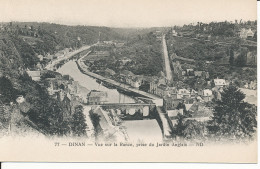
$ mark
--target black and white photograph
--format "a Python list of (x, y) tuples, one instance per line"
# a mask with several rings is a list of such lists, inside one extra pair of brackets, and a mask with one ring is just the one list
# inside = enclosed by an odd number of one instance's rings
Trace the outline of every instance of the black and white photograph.
[(257, 6), (255, 0), (132, 0), (18, 0), (0, 0), (0, 161), (87, 162), (172, 162), (257, 163)]

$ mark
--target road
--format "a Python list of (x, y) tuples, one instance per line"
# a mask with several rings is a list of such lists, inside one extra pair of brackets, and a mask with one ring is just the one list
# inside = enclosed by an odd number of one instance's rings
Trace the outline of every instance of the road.
[(64, 57), (54, 60), (45, 67), (45, 69), (49, 70), (53, 70), (55, 66), (56, 65), (61, 62), (65, 60), (69, 59), (75, 55), (85, 50), (91, 49), (89, 48), (92, 46), (84, 46), (79, 49), (69, 53), (66, 55), (64, 55)]
[(173, 129), (173, 125), (167, 113), (162, 109), (163, 103), (163, 99), (149, 93), (144, 92), (134, 88), (128, 85), (120, 83), (110, 79), (104, 77), (89, 71), (87, 66), (86, 66), (82, 60), (82, 58), (80, 58), (77, 62), (77, 64), (79, 68), (82, 72), (83, 73), (94, 78), (113, 85), (122, 90), (126, 91), (136, 93), (145, 97), (152, 101), (157, 108), (158, 118), (160, 119), (157, 119), (162, 126), (163, 137), (166, 138), (170, 138), (174, 130)]
[(164, 56), (165, 70), (167, 80), (171, 81), (172, 79), (172, 73), (170, 65), (170, 62), (168, 54), (166, 42), (165, 37), (165, 36), (164, 34), (162, 38), (163, 54)]
[(102, 81), (117, 87), (117, 88), (121, 89), (125, 91), (136, 93), (143, 96), (147, 98), (147, 100), (151, 100), (154, 104), (158, 106), (162, 106), (163, 104), (163, 99), (158, 97), (154, 95), (137, 89), (132, 87), (132, 86), (125, 84), (120, 83), (111, 79), (106, 78), (102, 76), (89, 71), (87, 66), (86, 66), (82, 60), (82, 58), (80, 58), (77, 62), (77, 64), (79, 68), (82, 72), (83, 73), (94, 78)]

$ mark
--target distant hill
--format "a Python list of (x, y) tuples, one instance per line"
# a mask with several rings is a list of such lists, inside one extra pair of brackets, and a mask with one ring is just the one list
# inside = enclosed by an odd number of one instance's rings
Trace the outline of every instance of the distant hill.
[(107, 27), (85, 26), (72, 26), (62, 25), (50, 23), (25, 22), (13, 22), (11, 23), (4, 23), (5, 30), (3, 31), (5, 32), (11, 33), (18, 36), (22, 39), (26, 41), (34, 48), (37, 53), (43, 54), (46, 52), (52, 53), (58, 50), (62, 50), (64, 48), (77, 48), (83, 45), (87, 45), (95, 43), (99, 40), (120, 40), (124, 37), (112, 29)]
[(147, 34), (151, 32), (160, 31), (166, 33), (169, 28), (165, 27), (154, 27), (150, 28), (110, 28), (119, 34), (123, 37), (129, 39), (130, 39), (139, 35), (143, 35)]

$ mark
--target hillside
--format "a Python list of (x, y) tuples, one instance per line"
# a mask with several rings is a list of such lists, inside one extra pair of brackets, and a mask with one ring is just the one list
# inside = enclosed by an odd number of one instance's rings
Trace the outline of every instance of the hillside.
[[(18, 38), (13, 36), (6, 33), (1, 33), (0, 44), (0, 103), (1, 110), (0, 117), (0, 123), (1, 128), (4, 128), (5, 130), (10, 123), (18, 129), (20, 124), (24, 124), (29, 122), (33, 122), (33, 124), (29, 130), (36, 128), (49, 134), (61, 134), (60, 128), (60, 124), (64, 126), (62, 121), (59, 121), (59, 124), (52, 124), (51, 121), (58, 121), (59, 115), (63, 110), (60, 103), (48, 96), (46, 89), (35, 82), (27, 75), (26, 70), (27, 66), (36, 60), (33, 54), (29, 56), (23, 50), (30, 50), (27, 52), (33, 52), (28, 44)], [(16, 98), (21, 95), (25, 97), (26, 102), (24, 104), (16, 104)]]
[(11, 23), (5, 23), (3, 32), (7, 32), (10, 34), (17, 36), (21, 39), (26, 42), (31, 46), (32, 46), (36, 53), (40, 54), (44, 54), (48, 52), (52, 54), (56, 51), (61, 50), (65, 48), (78, 48), (83, 45), (87, 45), (95, 43), (99, 40), (109, 40), (122, 39), (122, 36), (115, 31), (110, 28), (106, 27), (84, 26), (73, 26), (54, 24), (48, 23), (26, 22), (15, 22)]
[[(0, 34), (0, 129), (6, 132), (10, 123), (18, 129), (20, 124), (26, 124), (28, 131), (36, 130), (48, 135), (66, 135), (69, 131), (69, 127), (70, 123), (69, 119), (63, 119), (63, 114), (67, 113), (67, 110), (62, 102), (48, 95), (46, 87), (32, 80), (25, 71), (28, 70), (35, 69), (40, 60), (37, 56), (40, 54), (44, 56), (48, 53), (53, 54), (63, 49), (68, 48), (74, 49), (79, 47), (97, 42), (100, 36), (101, 40), (106, 40), (121, 39), (120, 35), (113, 31), (109, 28), (103, 27), (69, 26), (45, 23), (10, 23), (1, 25)], [(26, 99), (25, 105), (18, 104), (16, 99), (22, 95)]]

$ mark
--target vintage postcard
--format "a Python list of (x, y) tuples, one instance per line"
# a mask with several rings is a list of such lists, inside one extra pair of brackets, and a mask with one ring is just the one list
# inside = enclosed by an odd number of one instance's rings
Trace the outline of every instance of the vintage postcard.
[(0, 0), (0, 161), (53, 162), (194, 162), (217, 163), (257, 163), (257, 9), (256, 0), (107, 0)]

